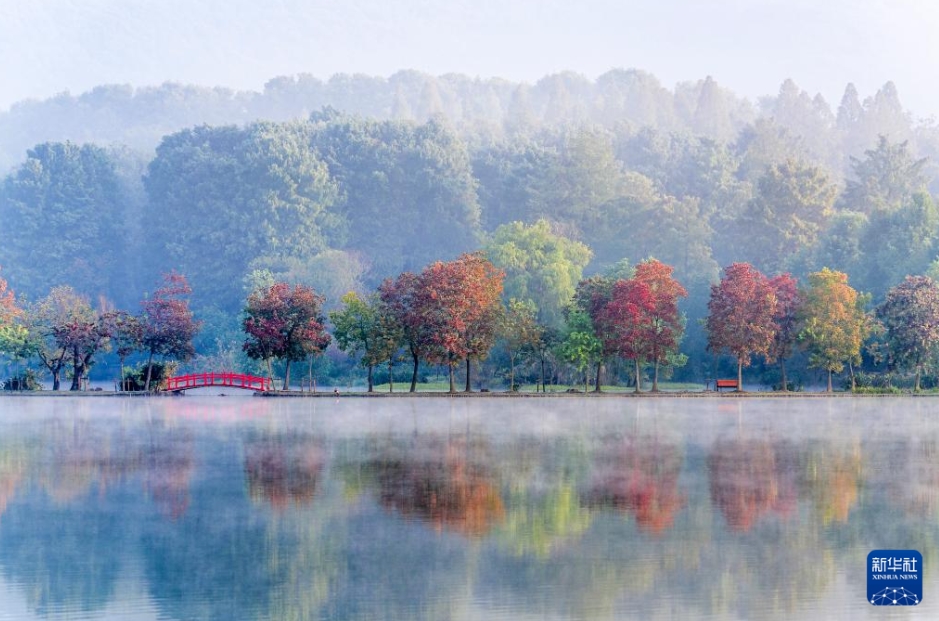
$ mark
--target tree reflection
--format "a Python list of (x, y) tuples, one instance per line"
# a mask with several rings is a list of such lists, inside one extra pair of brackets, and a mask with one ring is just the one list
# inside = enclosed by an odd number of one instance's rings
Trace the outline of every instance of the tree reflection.
[(604, 442), (597, 460), (594, 482), (590, 495), (591, 504), (610, 506), (633, 515), (640, 530), (660, 534), (672, 527), (676, 513), (683, 505), (684, 499), (678, 489), (678, 478), (682, 468), (683, 456), (678, 446), (662, 442), (656, 437), (629, 437), (625, 439), (609, 439)]
[(292, 503), (298, 507), (311, 504), (321, 481), (323, 467), (326, 460), (326, 455), (322, 442), (310, 436), (293, 434), (282, 434), (248, 438), (245, 444), (245, 470), (250, 498), (255, 502), (265, 501), (278, 510), (286, 509)]
[(505, 509), (493, 476), (486, 464), (488, 455), (487, 447), (477, 438), (468, 436), (443, 439), (433, 435), (415, 437), (408, 447), (388, 447), (375, 459), (369, 462), (368, 466), (378, 487), (378, 494), (381, 505), (408, 518), (412, 517), (431, 524), (438, 532), (445, 529), (471, 536), (483, 535), (504, 519)]
[(151, 430), (150, 439), (142, 450), (142, 460), (144, 467), (144, 485), (162, 515), (173, 520), (180, 519), (186, 512), (190, 503), (190, 481), (194, 471), (193, 440), (189, 431)]
[(814, 502), (817, 514), (823, 525), (827, 526), (833, 522), (846, 523), (850, 513), (858, 499), (858, 490), (861, 471), (861, 458), (860, 445), (856, 443), (847, 447), (839, 447), (830, 442), (825, 442), (809, 447), (804, 470), (805, 483)]
[(711, 501), (723, 514), (727, 523), (734, 531), (747, 532), (760, 517), (770, 512), (786, 515), (794, 510), (798, 500), (796, 484), (796, 454), (792, 446), (784, 444), (775, 444), (767, 440), (727, 439), (715, 442), (708, 459)]

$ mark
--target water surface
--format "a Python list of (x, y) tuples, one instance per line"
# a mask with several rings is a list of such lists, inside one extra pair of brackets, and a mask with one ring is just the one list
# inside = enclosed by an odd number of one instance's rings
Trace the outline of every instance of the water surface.
[(373, 399), (267, 399), (190, 395), (182, 398), (124, 399), (5, 397), (0, 400), (0, 620), (11, 619), (455, 619), (669, 619), (883, 618), (893, 616), (866, 603), (866, 556), (873, 548), (918, 549), (925, 558), (924, 604), (902, 611), (904, 619), (939, 616), (939, 521), (939, 400), (929, 399)]

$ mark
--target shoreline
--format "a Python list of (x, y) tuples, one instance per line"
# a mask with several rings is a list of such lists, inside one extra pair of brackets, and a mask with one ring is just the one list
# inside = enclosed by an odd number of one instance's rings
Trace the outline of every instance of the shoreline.
[[(422, 398), (547, 399), (557, 398), (566, 399), (613, 399), (617, 398), (636, 399), (688, 398), (693, 399), (747, 399), (758, 398), (781, 399), (828, 398), (868, 398), (907, 397), (920, 398), (939, 397), (939, 393), (916, 393), (910, 392), (890, 393), (814, 392), (753, 392), (675, 391), (647, 392), (604, 392), (570, 393), (560, 392), (538, 393), (503, 392), (397, 392), (329, 392), (283, 391), (252, 392), (235, 389), (231, 392), (203, 394), (202, 396), (222, 397), (243, 396), (266, 398), (310, 398), (314, 399), (347, 398), (381, 399)], [(0, 391), (0, 397), (20, 397), (35, 398), (39, 397), (124, 398), (152, 398), (185, 397), (188, 391), (148, 393), (143, 392), (44, 390), (40, 391)], [(194, 396), (199, 396), (198, 389), (191, 389)]]

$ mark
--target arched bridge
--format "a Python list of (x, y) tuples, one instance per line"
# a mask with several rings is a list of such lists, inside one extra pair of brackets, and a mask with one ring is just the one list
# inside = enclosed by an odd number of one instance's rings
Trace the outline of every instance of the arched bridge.
[(259, 391), (267, 391), (273, 388), (271, 380), (267, 378), (230, 372), (190, 374), (172, 377), (166, 380), (166, 391), (179, 392), (190, 389), (205, 387), (228, 387)]

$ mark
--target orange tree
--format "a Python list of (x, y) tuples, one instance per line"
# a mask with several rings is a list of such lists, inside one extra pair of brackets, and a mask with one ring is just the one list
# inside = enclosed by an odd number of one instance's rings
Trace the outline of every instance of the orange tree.
[(708, 306), (709, 314), (706, 320), (708, 336), (708, 348), (715, 352), (726, 349), (736, 358), (738, 369), (738, 390), (742, 390), (742, 366), (749, 366), (751, 356), (755, 354), (768, 355), (776, 330), (774, 320), (777, 305), (773, 288), (766, 277), (748, 263), (735, 263), (724, 269), (724, 276), (718, 285), (712, 285)]
[(437, 262), (425, 268), (419, 276), (414, 303), (416, 312), (414, 319), (423, 325), (428, 346), (424, 357), (433, 364), (444, 364), (448, 367), (450, 392), (454, 392), (454, 365), (465, 358), (467, 367), (467, 390), (469, 392), (470, 360), (483, 358), (492, 346), (500, 316), (503, 273), (497, 269), (479, 253), (465, 254), (451, 262)]
[(827, 391), (832, 392), (832, 373), (842, 371), (846, 361), (851, 371), (852, 390), (854, 386), (853, 364), (859, 363), (861, 347), (871, 328), (871, 321), (863, 309), (868, 297), (859, 295), (848, 283), (848, 276), (843, 273), (825, 268), (821, 271), (810, 274), (808, 287), (803, 293), (804, 301), (800, 315), (802, 328), (798, 337), (805, 343), (810, 355), (809, 366), (826, 370), (828, 374)]

